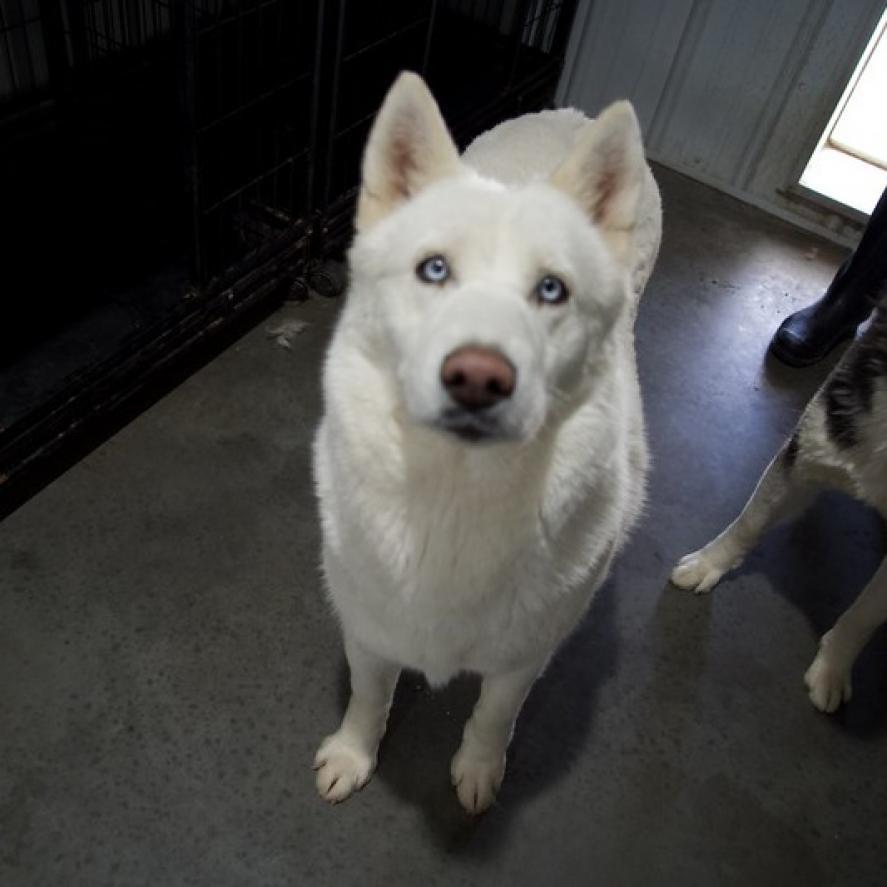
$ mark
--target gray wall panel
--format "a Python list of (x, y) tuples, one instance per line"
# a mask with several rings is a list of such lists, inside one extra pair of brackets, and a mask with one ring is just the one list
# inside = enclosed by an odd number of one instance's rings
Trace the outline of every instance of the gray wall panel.
[(777, 214), (845, 243), (853, 242), (860, 229), (859, 222), (798, 199), (790, 192), (840, 96), (884, 8), (884, 0), (639, 0), (587, 0), (580, 9), (559, 96), (562, 101), (594, 114), (613, 99), (627, 97), (635, 103), (652, 158)]

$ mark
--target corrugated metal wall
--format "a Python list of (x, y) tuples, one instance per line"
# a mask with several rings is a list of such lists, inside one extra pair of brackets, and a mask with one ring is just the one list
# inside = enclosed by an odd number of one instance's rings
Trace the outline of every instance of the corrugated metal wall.
[(644, 129), (649, 157), (779, 215), (848, 244), (857, 237), (861, 224), (808, 201), (792, 191), (884, 9), (884, 0), (591, 0), (586, 0), (579, 11), (558, 99), (594, 115), (611, 100), (626, 97), (633, 101)]

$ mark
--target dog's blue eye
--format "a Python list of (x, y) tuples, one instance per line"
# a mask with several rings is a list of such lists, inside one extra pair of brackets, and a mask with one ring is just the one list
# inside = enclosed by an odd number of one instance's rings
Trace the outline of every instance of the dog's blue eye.
[(450, 270), (447, 261), (441, 256), (437, 255), (429, 258), (420, 263), (416, 270), (420, 279), (429, 283), (439, 284), (444, 282), (450, 277)]
[(565, 284), (557, 277), (551, 275), (547, 275), (540, 280), (535, 289), (535, 293), (539, 301), (545, 304), (558, 304), (567, 300), (569, 293)]

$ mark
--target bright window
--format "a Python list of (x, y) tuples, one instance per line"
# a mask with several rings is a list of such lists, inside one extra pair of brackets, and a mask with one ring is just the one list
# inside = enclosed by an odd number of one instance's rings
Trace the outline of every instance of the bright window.
[(887, 12), (885, 12), (841, 100), (800, 180), (801, 185), (869, 215), (887, 184), (887, 33)]

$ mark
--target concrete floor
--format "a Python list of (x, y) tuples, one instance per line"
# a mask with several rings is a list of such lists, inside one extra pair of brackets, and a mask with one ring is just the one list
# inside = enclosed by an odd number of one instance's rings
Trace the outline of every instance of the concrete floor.
[(639, 319), (639, 358), (655, 464), (648, 513), (585, 621), (534, 690), (519, 723), (500, 802), (476, 823), (463, 815), (448, 784), (448, 766), (476, 688), (467, 678), (433, 695), (414, 676), (402, 680), (377, 776), (359, 796), (334, 809), (315, 798), (310, 761), (318, 740), (336, 725), (344, 702), (345, 672), (337, 631), (321, 596), (317, 568), (319, 539), (310, 479), (310, 442), (318, 414), (318, 368), (338, 303), (318, 300), (282, 311), (311, 324), (286, 351), (257, 328), (7, 519), (0, 529), (0, 883), (7, 885), (561, 884), (802, 885), (884, 883), (887, 844), (887, 644), (882, 632), (858, 663), (854, 700), (836, 717), (821, 716), (808, 704), (801, 681), (819, 635), (852, 598), (875, 567), (883, 544), (879, 520), (857, 504), (829, 496), (797, 524), (774, 531), (744, 566), (708, 598), (695, 598), (666, 585), (672, 562), (718, 530), (734, 514), (827, 368), (791, 372), (764, 361), (766, 343), (780, 318), (824, 289), (841, 252), (691, 181), (660, 170), (666, 216), (666, 240)]

